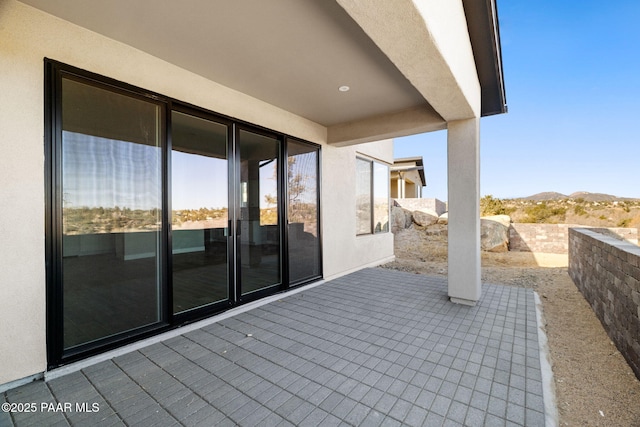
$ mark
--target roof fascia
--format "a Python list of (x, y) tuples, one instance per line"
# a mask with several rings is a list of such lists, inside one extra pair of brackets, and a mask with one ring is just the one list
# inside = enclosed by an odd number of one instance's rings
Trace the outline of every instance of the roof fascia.
[(497, 4), (497, 0), (462, 0), (467, 20), (468, 29), (481, 88), (481, 117), (507, 113), (507, 108), (503, 69)]

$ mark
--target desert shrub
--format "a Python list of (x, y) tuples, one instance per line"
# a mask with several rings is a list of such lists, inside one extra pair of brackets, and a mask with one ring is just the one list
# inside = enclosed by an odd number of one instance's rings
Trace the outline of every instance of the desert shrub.
[(544, 202), (533, 206), (526, 207), (525, 212), (527, 215), (524, 222), (531, 223), (559, 223), (564, 222), (566, 215), (566, 208), (562, 207), (550, 207)]
[(516, 209), (514, 208), (506, 207), (501, 199), (495, 198), (491, 195), (487, 195), (482, 197), (480, 201), (480, 210), (481, 216), (502, 215), (509, 215)]
[(621, 219), (617, 224), (617, 227), (621, 227), (624, 228), (629, 227), (629, 226), (631, 222), (631, 218), (623, 218), (625, 219)]
[(574, 212), (576, 215), (583, 216), (587, 214), (585, 207), (581, 205), (576, 205), (574, 208)]

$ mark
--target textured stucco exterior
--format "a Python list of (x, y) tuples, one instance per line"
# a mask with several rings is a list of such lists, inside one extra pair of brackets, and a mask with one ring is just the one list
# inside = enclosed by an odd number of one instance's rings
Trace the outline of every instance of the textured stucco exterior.
[[(480, 117), (480, 88), (467, 28), (467, 23), (462, 2), (454, 1), (444, 1), (394, 2), (384, 1), (376, 2), (374, 8), (370, 3), (354, 0), (338, 0), (339, 4), (352, 16), (378, 46), (423, 96), (441, 117), (448, 121)], [(425, 73), (426, 68), (431, 72)]]
[(323, 149), (322, 219), (324, 274), (325, 278), (331, 278), (359, 268), (363, 265), (375, 265), (393, 259), (393, 236), (391, 232), (377, 234), (356, 236), (355, 172), (356, 155), (360, 155), (389, 164), (393, 163), (393, 140), (386, 140), (378, 142), (346, 147), (327, 147)]
[(448, 143), (448, 266), (449, 296), (453, 301), (465, 304), (473, 305), (480, 299), (481, 293), (480, 225), (479, 198), (480, 153), (479, 140), (479, 119), (458, 120), (449, 124)]
[[(393, 256), (393, 238), (391, 233), (356, 238), (354, 194), (335, 190), (349, 187), (354, 181), (355, 148), (338, 148), (327, 145), (327, 129), (316, 123), (216, 83), (128, 46), (77, 26), (15, 1), (0, 3), (0, 91), (2, 95), (0, 106), (0, 231), (4, 244), (0, 248), (0, 290), (3, 296), (0, 307), (0, 384), (37, 374), (46, 370), (46, 299), (45, 254), (44, 58), (53, 59), (213, 111), (322, 145), (322, 222), (325, 277), (333, 277), (364, 266), (378, 263)], [(393, 158), (391, 140), (358, 147), (358, 152), (392, 163)]]

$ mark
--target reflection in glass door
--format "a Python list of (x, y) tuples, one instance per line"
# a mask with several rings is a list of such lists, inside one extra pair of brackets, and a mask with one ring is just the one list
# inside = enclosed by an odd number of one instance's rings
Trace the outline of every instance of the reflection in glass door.
[(114, 92), (69, 78), (62, 78), (61, 184), (58, 202), (61, 206), (61, 251), (62, 324), (63, 328), (62, 351), (75, 351), (77, 347), (115, 339), (118, 335), (159, 323), (162, 319), (160, 286), (162, 274), (161, 224), (162, 220), (162, 153), (161, 110), (158, 104), (136, 97)]
[(173, 274), (173, 310), (175, 314), (229, 299), (228, 260), (228, 172), (227, 149), (228, 129), (226, 125), (178, 112), (172, 111), (171, 189), (172, 268)]
[(315, 278), (320, 276), (320, 261), (319, 192), (319, 147), (289, 138), (287, 144), (287, 183), (288, 251), (289, 283), (295, 284)]
[(278, 177), (280, 142), (277, 138), (241, 129), (237, 132), (236, 150), (239, 185), (237, 191), (239, 209), (236, 213), (239, 227), (236, 231), (236, 250), (239, 276), (236, 281), (240, 284), (239, 296), (281, 284), (281, 239), (279, 215), (281, 209), (279, 197), (280, 186)]

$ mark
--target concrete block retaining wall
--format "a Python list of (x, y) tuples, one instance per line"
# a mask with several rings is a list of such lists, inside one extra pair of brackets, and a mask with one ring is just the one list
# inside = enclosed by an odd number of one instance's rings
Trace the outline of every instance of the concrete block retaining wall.
[[(513, 251), (567, 254), (568, 250), (568, 230), (575, 227), (586, 228), (583, 226), (568, 224), (534, 224), (512, 223), (509, 232), (509, 250)], [(592, 228), (593, 231), (611, 236), (621, 240), (626, 240), (634, 244), (638, 244), (638, 229), (634, 228)]]
[(509, 249), (512, 251), (535, 252), (547, 253), (566, 254), (568, 249), (568, 231), (569, 225), (565, 224), (527, 224), (513, 223), (509, 230), (510, 236)]
[(571, 228), (569, 232), (569, 275), (591, 306), (611, 339), (628, 362), (638, 378), (640, 379), (640, 247), (584, 228)]
[(431, 210), (435, 212), (439, 215), (441, 215), (447, 211), (447, 205), (443, 202), (438, 199), (433, 198), (429, 199), (425, 198), (397, 198), (393, 199), (397, 205), (402, 207), (408, 210), (413, 211), (421, 209), (426, 209)]

